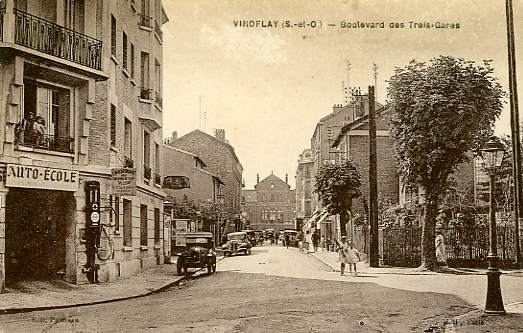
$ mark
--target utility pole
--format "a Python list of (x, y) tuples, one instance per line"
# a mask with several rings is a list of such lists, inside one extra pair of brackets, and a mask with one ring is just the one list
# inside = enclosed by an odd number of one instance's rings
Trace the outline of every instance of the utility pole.
[(374, 80), (375, 96), (375, 100), (377, 100), (377, 85), (378, 69), (377, 65), (374, 62), (373, 64), (373, 74)]
[(510, 103), (511, 125), (513, 160), (514, 192), (515, 243), (515, 259), (517, 267), (521, 266), (521, 254), (519, 236), (519, 219), (522, 213), (523, 206), (522, 203), (522, 192), (521, 187), (522, 183), (521, 168), (521, 150), (519, 124), (520, 126), (519, 117), (516, 70), (515, 45), (514, 30), (513, 9), (512, 0), (506, 0), (507, 37), (508, 43), (509, 86)]
[(378, 229), (378, 202), (377, 179), (377, 154), (376, 131), (375, 98), (374, 87), (369, 85), (368, 99), (369, 97), (369, 179), (370, 190), (369, 195), (369, 203), (370, 211), (369, 209), (370, 235), (370, 267), (379, 267), (379, 252)]

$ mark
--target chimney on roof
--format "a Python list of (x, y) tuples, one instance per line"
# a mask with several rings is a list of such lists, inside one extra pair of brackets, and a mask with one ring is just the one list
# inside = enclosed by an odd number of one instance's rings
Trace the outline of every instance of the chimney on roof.
[(288, 185), (288, 175), (286, 172), (285, 179), (285, 181)]
[(225, 142), (225, 130), (223, 129), (215, 129), (215, 138), (223, 142)]
[(342, 110), (345, 107), (341, 104), (335, 104), (333, 107), (333, 114), (335, 114)]
[(177, 140), (177, 131), (173, 131), (172, 134), (171, 142), (173, 142)]
[(259, 173), (257, 173), (257, 183), (259, 183)]

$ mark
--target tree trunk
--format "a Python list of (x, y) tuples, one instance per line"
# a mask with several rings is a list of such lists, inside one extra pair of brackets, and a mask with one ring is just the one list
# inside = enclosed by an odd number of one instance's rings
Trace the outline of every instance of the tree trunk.
[(347, 236), (347, 231), (346, 227), (347, 223), (349, 220), (349, 216), (347, 212), (348, 211), (342, 211), (340, 214), (340, 228), (341, 236)]
[(433, 271), (436, 269), (435, 239), (435, 234), (436, 220), (438, 213), (438, 199), (427, 195), (428, 201), (427, 199), (425, 213), (422, 224), (421, 251), (421, 264), (420, 269), (425, 269)]

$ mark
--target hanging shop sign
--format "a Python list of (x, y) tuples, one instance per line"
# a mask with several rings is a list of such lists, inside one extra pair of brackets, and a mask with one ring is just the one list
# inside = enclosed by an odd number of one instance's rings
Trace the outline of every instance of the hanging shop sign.
[(119, 168), (117, 169), (112, 169), (112, 194), (116, 196), (136, 196), (136, 170), (133, 168)]
[(15, 187), (53, 190), (70, 191), (77, 191), (79, 182), (79, 176), (78, 171), (45, 167), (12, 164), (8, 164), (6, 170), (6, 187)]

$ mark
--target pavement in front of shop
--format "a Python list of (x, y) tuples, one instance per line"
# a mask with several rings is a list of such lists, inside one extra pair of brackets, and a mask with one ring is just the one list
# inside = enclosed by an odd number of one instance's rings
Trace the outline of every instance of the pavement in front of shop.
[(0, 314), (15, 313), (89, 305), (103, 303), (139, 297), (154, 293), (174, 285), (185, 277), (176, 275), (176, 257), (172, 257), (171, 263), (160, 265), (154, 268), (148, 269), (128, 278), (120, 279), (110, 283), (106, 283), (82, 285), (74, 285), (61, 281), (35, 281), (20, 283), (16, 289), (6, 288), (5, 292), (0, 295)]

